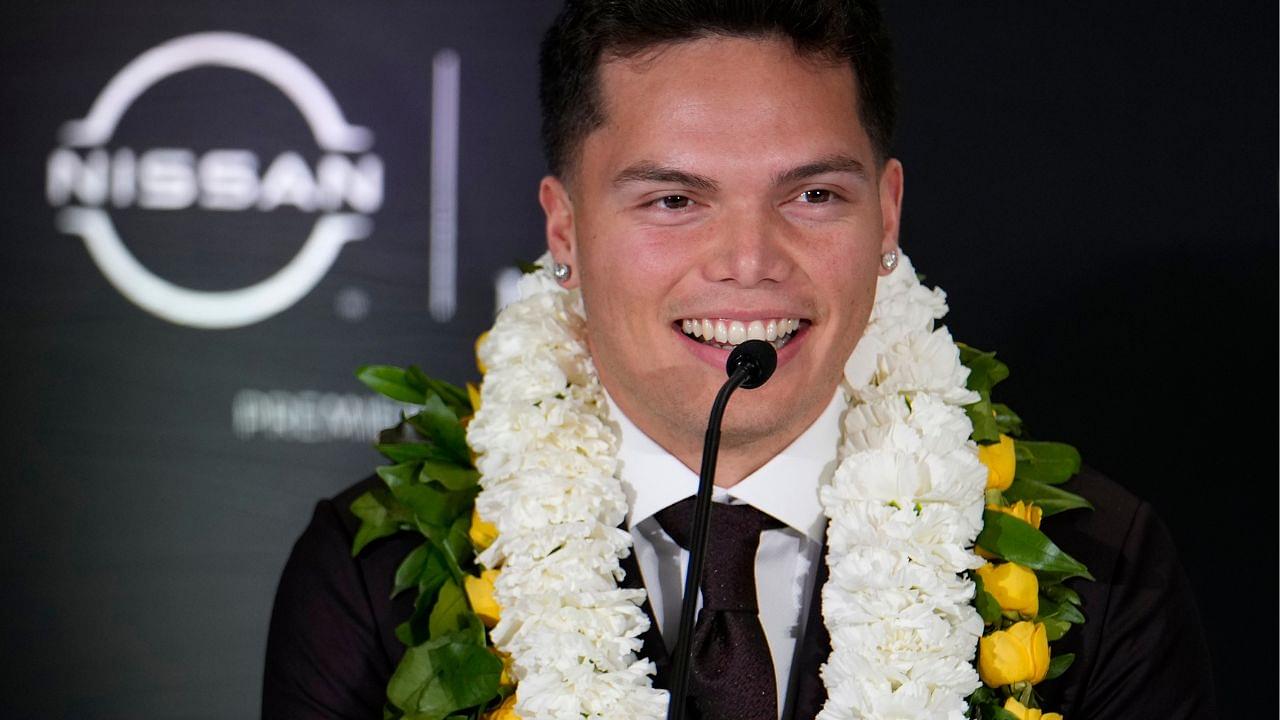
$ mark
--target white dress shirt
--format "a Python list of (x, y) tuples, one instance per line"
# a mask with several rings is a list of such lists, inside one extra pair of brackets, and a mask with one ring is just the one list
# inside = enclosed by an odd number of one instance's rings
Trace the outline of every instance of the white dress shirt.
[[(838, 391), (827, 408), (794, 442), (732, 488), (715, 488), (713, 501), (749, 504), (783, 522), (786, 527), (762, 532), (755, 565), (757, 578), (778, 578), (777, 582), (756, 582), (760, 618), (774, 664), (780, 715), (783, 711), (793, 658), (807, 619), (814, 574), (820, 557), (825, 521), (818, 497), (818, 487), (834, 473), (842, 405)], [(688, 556), (662, 529), (653, 514), (697, 492), (698, 476), (634, 425), (609, 397), (612, 418), (620, 425), (620, 478), (629, 503), (627, 526), (634, 540), (634, 551), (658, 626), (669, 650), (674, 648), (679, 621)]]

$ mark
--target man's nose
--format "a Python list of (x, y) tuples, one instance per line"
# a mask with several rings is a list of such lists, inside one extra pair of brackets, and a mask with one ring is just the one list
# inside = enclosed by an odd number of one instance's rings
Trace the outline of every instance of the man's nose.
[(787, 279), (793, 267), (793, 259), (789, 253), (784, 223), (770, 207), (758, 207), (750, 209), (728, 210), (716, 225), (711, 253), (705, 266), (708, 279), (719, 282), (733, 282), (744, 287), (752, 287), (771, 282), (781, 282)]

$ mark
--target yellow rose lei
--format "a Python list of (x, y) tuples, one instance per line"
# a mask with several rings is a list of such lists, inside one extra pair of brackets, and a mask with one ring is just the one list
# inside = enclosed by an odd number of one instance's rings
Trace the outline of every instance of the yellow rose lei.
[[(417, 408), (379, 438), (378, 448), (393, 464), (377, 468), (387, 487), (361, 496), (351, 507), (362, 522), (352, 554), (379, 538), (401, 531), (419, 532), (425, 540), (398, 568), (393, 593), (416, 589), (415, 611), (396, 633), (408, 649), (389, 682), (386, 718), (512, 720), (523, 707), (527, 720), (568, 715), (574, 717), (659, 716), (665, 709), (665, 694), (648, 686), (652, 663), (634, 658), (647, 620), (638, 608), (643, 592), (604, 587), (592, 591), (615, 615), (617, 644), (617, 684), (584, 704), (557, 701), (552, 687), (516, 685), (530, 671), (502, 650), (523, 621), (505, 622), (494, 587), (504, 583), (501, 566), (510, 553), (493, 547), (502, 539), (498, 526), (477, 513), (475, 500), (482, 481), (467, 429), (481, 403), (523, 403), (491, 385), (459, 387), (431, 378), (414, 367), (365, 366), (356, 375), (372, 389)], [(1079, 596), (1062, 583), (1072, 577), (1089, 578), (1088, 571), (1039, 531), (1040, 517), (1089, 505), (1085, 500), (1056, 487), (1080, 469), (1080, 455), (1067, 445), (1022, 440), (1021, 420), (1006, 406), (991, 401), (991, 389), (1008, 375), (1008, 368), (991, 354), (953, 343), (942, 329), (940, 350), (957, 353), (967, 375), (961, 375), (962, 393), (949, 401), (963, 404), (972, 456), (986, 469), (985, 509), (973, 551), (993, 562), (954, 556), (945, 567), (960, 566), (956, 581), (967, 587), (982, 628), (968, 657), (982, 683), (968, 694), (963, 711), (947, 710), (947, 717), (1062, 720), (1056, 713), (1042, 713), (1034, 687), (1061, 674), (1071, 664), (1071, 655), (1053, 655), (1048, 645), (1083, 620)], [(541, 368), (517, 346), (521, 339), (504, 336), (502, 356), (520, 358), (515, 371), (531, 370), (532, 386), (560, 383), (555, 398), (578, 398), (575, 382), (597, 382), (588, 356), (570, 353)], [(534, 304), (529, 321), (573, 347), (582, 318), (558, 300)], [(590, 422), (582, 427), (577, 461), (589, 476), (595, 467), (614, 472), (607, 432), (594, 441)], [(842, 708), (849, 689), (842, 684), (825, 705), (821, 718), (876, 717), (875, 693)], [(614, 560), (629, 551), (629, 536), (621, 529), (592, 540)], [(574, 531), (560, 538), (526, 534), (522, 541), (552, 549), (575, 538)], [(873, 402), (845, 426), (874, 432)], [(842, 497), (829, 487), (823, 497), (833, 523), (840, 519)], [(921, 295), (913, 275), (898, 286), (941, 306), (941, 292)], [(534, 661), (525, 642), (521, 662), (553, 662), (566, 648), (541, 648), (551, 654)], [(877, 294), (879, 314), (919, 313), (913, 306), (883, 306)], [(892, 377), (896, 370), (876, 366), (874, 353), (866, 372)], [(847, 601), (842, 593), (824, 587), (823, 603)], [(492, 497), (486, 507), (508, 513), (511, 503)], [(592, 616), (566, 608), (566, 617), (590, 624)], [(884, 510), (911, 515), (912, 509), (892, 500)], [(615, 498), (604, 514), (615, 527), (619, 510)], [(914, 395), (909, 391), (895, 394), (910, 412)], [(893, 340), (892, 332), (859, 347)], [(825, 612), (829, 630), (838, 631), (831, 612)], [(935, 512), (915, 501), (913, 513)], [(832, 668), (823, 669), (829, 692)], [(912, 272), (905, 258), (899, 273)], [(886, 687), (887, 698), (902, 688)], [(558, 290), (541, 280), (536, 286)], [(915, 401), (929, 405), (923, 393)]]

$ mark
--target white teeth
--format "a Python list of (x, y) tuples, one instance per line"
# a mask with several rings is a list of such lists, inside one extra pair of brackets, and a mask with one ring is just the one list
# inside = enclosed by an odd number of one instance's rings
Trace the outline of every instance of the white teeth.
[(749, 339), (765, 340), (774, 343), (775, 347), (780, 348), (790, 339), (790, 335), (800, 328), (800, 320), (796, 318), (783, 318), (761, 319), (746, 321), (704, 318), (690, 318), (680, 321), (680, 327), (684, 333), (709, 344), (731, 346), (740, 344)]
[(734, 320), (729, 323), (728, 334), (728, 340), (730, 344), (737, 345), (743, 343), (747, 338), (747, 331), (744, 322)]

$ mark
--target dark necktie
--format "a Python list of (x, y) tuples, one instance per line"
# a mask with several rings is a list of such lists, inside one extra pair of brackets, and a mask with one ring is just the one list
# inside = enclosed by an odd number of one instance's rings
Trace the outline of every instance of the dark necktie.
[[(755, 580), (755, 560), (761, 531), (783, 527), (781, 522), (749, 505), (714, 503), (710, 516), (709, 539), (701, 589), (703, 605), (695, 623), (691, 644), (689, 693), (700, 720), (778, 720), (777, 688), (772, 658), (759, 617)], [(688, 551), (694, 510), (694, 498), (690, 497), (659, 511), (655, 516), (662, 528), (678, 544)]]

